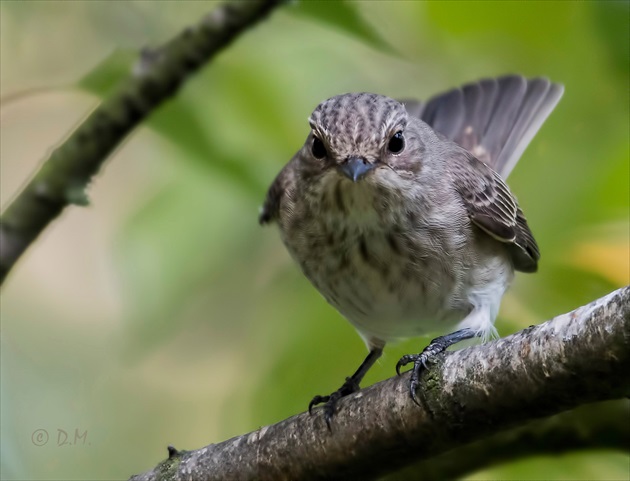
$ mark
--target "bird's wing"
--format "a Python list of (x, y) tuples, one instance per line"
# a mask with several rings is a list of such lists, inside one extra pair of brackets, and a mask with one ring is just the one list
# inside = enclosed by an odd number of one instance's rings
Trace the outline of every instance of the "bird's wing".
[(471, 83), (431, 98), (425, 103), (417, 101), (402, 101), (410, 114), (421, 119), (446, 138), (455, 142), (491, 167), (503, 177), (507, 177), (536, 133), (559, 101), (564, 89), (562, 85), (552, 83), (546, 78), (525, 79), (521, 76), (512, 75), (493, 79), (486, 79)]
[(265, 224), (270, 223), (278, 219), (280, 207), (282, 202), (286, 197), (294, 185), (295, 179), (295, 166), (297, 155), (292, 160), (283, 167), (274, 180), (269, 189), (259, 215), (259, 220), (260, 224)]
[(465, 151), (457, 155), (453, 167), (451, 176), (456, 189), (461, 197), (472, 222), (482, 230), (497, 240), (506, 244), (516, 270), (527, 272), (535, 272), (540, 255), (537, 244), (530, 230), (526, 220), (515, 198), (499, 175), (493, 169)]

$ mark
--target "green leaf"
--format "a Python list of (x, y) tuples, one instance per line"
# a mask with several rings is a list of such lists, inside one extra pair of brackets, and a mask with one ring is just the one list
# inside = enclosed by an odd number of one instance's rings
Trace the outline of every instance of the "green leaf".
[(259, 194), (264, 188), (248, 166), (242, 162), (220, 150), (218, 141), (209, 137), (209, 129), (202, 127), (202, 121), (195, 106), (190, 104), (184, 96), (180, 95), (176, 100), (165, 104), (148, 120), (148, 126), (178, 147), (182, 152), (183, 156), (192, 160), (202, 161), (200, 163), (213, 169), (220, 174), (245, 188), (246, 192)]
[(387, 53), (394, 53), (396, 50), (390, 45), (376, 32), (375, 28), (369, 25), (360, 15), (353, 4), (344, 0), (339, 0), (333, 1), (327, 0), (323, 1), (319, 0), (303, 0), (288, 10), (299, 15), (310, 17), (338, 28), (364, 41), (374, 47)]
[(628, 41), (629, 30), (628, 25), (628, 19), (630, 16), (630, 3), (621, 1), (610, 1), (606, 2), (593, 2), (588, 4), (593, 11), (592, 19), (601, 39), (606, 45), (604, 52), (609, 58), (612, 65), (624, 78), (628, 78), (628, 63), (630, 59), (630, 44)]
[(426, 2), (426, 11), (428, 19), (433, 27), (437, 27), (456, 37), (474, 34), (485, 34), (504, 35), (508, 37), (518, 38), (528, 43), (529, 47), (537, 50), (551, 40), (558, 41), (572, 25), (572, 17), (576, 8), (569, 2), (542, 2), (538, 8), (533, 8), (526, 2), (509, 2), (479, 1), (477, 2)]
[[(117, 261), (124, 294), (128, 300), (129, 338), (129, 357), (137, 356), (165, 341), (173, 332), (177, 332), (186, 318), (190, 323), (211, 321), (215, 326), (228, 323), (239, 307), (232, 304), (230, 295), (243, 285), (243, 279), (229, 280), (237, 259), (247, 263), (245, 250), (255, 254), (259, 248), (251, 243), (253, 233), (260, 232), (256, 219), (256, 207), (250, 199), (237, 193), (233, 186), (214, 176), (199, 175), (198, 165), (191, 163), (183, 163), (172, 171), (171, 181), (154, 196), (146, 200), (127, 220), (115, 242)], [(184, 314), (185, 306), (195, 302), (206, 302), (211, 299), (212, 309), (199, 316), (188, 317)], [(166, 157), (178, 155), (169, 146), (162, 151)], [(179, 326), (172, 321), (179, 316), (181, 321)], [(216, 278), (221, 278), (221, 287), (216, 285)], [(156, 165), (163, 164), (156, 158)], [(225, 299), (227, 304), (218, 306)]]

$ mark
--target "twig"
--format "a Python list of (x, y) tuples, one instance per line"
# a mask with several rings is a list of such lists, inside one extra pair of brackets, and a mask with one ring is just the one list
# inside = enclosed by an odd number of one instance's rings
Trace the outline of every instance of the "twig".
[(46, 227), (69, 204), (86, 205), (88, 201), (85, 190), (92, 177), (97, 174), (107, 157), (136, 126), (164, 101), (176, 93), (185, 80), (246, 29), (262, 19), (284, 0), (252, 0), (230, 2), (215, 9), (195, 27), (187, 29), (159, 49), (144, 51), (132, 75), (116, 93), (103, 101), (71, 135), (59, 146), (7, 208), (0, 218), (0, 285), (21, 255)]
[(574, 311), (491, 343), (446, 354), (423, 375), (419, 394), (423, 407), (418, 407), (410, 400), (407, 375), (389, 379), (342, 400), (333, 423), (333, 433), (329, 433), (319, 409), (311, 416), (304, 413), (244, 435), (194, 451), (180, 451), (152, 471), (133, 477), (132, 481), (167, 480), (266, 480), (373, 479), (411, 463), (420, 461), (534, 419), (556, 414), (586, 403), (628, 397), (630, 391), (630, 287), (625, 287)]

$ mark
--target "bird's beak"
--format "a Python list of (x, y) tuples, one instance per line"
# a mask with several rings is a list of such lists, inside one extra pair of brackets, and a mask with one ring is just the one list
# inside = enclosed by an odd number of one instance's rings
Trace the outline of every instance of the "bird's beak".
[(361, 157), (348, 157), (339, 167), (340, 171), (348, 178), (354, 182), (355, 182), (364, 175), (375, 167), (375, 164), (373, 164)]

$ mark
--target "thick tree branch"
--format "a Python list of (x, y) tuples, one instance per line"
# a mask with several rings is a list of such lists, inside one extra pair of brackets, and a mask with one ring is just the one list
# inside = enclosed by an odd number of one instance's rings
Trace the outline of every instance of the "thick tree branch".
[(559, 413), (586, 403), (627, 397), (630, 392), (630, 287), (626, 287), (567, 314), (491, 343), (446, 354), (423, 375), (419, 392), (422, 408), (410, 401), (407, 375), (386, 380), (342, 400), (333, 423), (333, 432), (329, 433), (319, 409), (312, 416), (304, 413), (245, 435), (195, 451), (179, 451), (152, 471), (132, 478), (136, 481), (164, 480), (260, 480), (373, 479), (414, 462), (420, 461), (531, 420)]
[(284, 0), (250, 0), (230, 2), (217, 8), (195, 27), (189, 28), (160, 48), (150, 51), (145, 51), (133, 74), (115, 94), (104, 100), (70, 136), (65, 142), (52, 152), (51, 156), (8, 207), (0, 219), (0, 284), (21, 255), (46, 227), (69, 204), (86, 205), (87, 201), (85, 190), (90, 180), (99, 170), (107, 157), (133, 129), (164, 101), (176, 93), (185, 80), (246, 29), (262, 19)]

